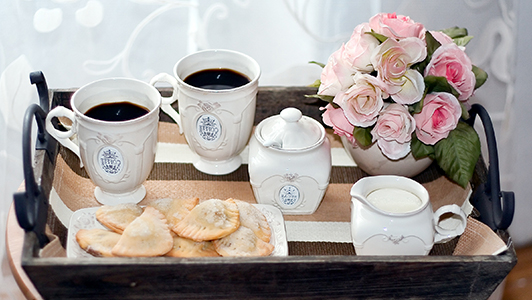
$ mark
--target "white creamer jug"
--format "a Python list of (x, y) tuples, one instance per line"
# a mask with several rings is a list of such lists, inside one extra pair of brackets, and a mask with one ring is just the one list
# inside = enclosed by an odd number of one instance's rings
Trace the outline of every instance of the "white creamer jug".
[[(409, 178), (389, 175), (363, 177), (355, 183), (351, 190), (352, 201), (351, 206), (351, 233), (353, 242), (357, 255), (427, 255), (435, 243), (441, 243), (449, 240), (463, 233), (467, 223), (467, 217), (460, 207), (454, 204), (450, 205), (443, 205), (435, 213), (429, 200), (428, 191), (419, 183)], [(446, 222), (454, 225), (447, 229), (441, 221), (442, 215), (451, 215), (455, 222)]]
[(286, 108), (278, 115), (270, 117), (259, 123), (249, 144), (249, 172), (250, 180), (257, 203), (275, 205), (285, 214), (311, 214), (315, 212), (322, 200), (329, 183), (331, 168), (331, 159), (330, 142), (326, 136), (324, 127), (317, 121), (309, 117), (302, 115), (301, 111), (295, 108)]

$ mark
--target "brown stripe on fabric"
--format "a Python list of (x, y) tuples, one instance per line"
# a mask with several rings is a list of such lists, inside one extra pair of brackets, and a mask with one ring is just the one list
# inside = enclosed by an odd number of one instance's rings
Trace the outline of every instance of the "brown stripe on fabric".
[(192, 180), (215, 181), (249, 181), (248, 168), (247, 164), (241, 166), (232, 173), (224, 175), (211, 175), (200, 172), (190, 163), (155, 163), (153, 168), (147, 180)]
[(342, 166), (333, 166), (331, 172), (330, 183), (336, 184), (340, 184), (345, 183), (353, 184), (361, 178), (368, 175), (360, 169), (356, 167)]
[[(354, 247), (352, 243), (316, 242), (288, 242), (289, 254), (291, 256), (300, 255), (298, 256), (319, 255), (356, 255)], [(457, 243), (459, 239), (458, 237), (444, 244), (435, 244), (429, 254), (433, 256), (439, 256), (452, 255)]]
[(351, 243), (341, 243), (319, 242), (288, 242), (289, 251), (289, 255), (292, 256), (298, 255), (302, 256), (315, 255), (356, 255), (353, 244)]
[[(156, 163), (153, 168), (148, 180), (193, 180), (216, 181), (249, 181), (248, 165), (244, 164), (235, 171), (226, 175), (209, 175), (196, 170), (192, 164), (184, 163)], [(330, 183), (350, 183), (352, 184), (367, 174), (355, 167), (337, 166), (332, 166)]]

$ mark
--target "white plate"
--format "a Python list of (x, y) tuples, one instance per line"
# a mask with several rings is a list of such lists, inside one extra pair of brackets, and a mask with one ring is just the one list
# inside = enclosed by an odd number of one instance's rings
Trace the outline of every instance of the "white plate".
[[(74, 212), (70, 220), (67, 239), (67, 257), (72, 258), (86, 257), (91, 258), (95, 257), (79, 247), (75, 237), (76, 233), (81, 229), (90, 229), (97, 228), (108, 229), (96, 220), (95, 213), (99, 207), (92, 207), (78, 210)], [(270, 243), (276, 247), (270, 256), (288, 256), (288, 247), (283, 215), (279, 209), (271, 205), (253, 204), (256, 207), (265, 215), (270, 226), (272, 233)]]

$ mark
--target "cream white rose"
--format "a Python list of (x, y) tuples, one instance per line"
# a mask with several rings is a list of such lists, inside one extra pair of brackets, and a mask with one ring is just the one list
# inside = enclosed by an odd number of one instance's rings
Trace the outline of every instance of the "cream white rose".
[(426, 57), (427, 53), (425, 44), (420, 38), (407, 38), (397, 41), (391, 38), (389, 38), (380, 45), (374, 51), (371, 58), (371, 62), (373, 66), (378, 73), (377, 77), (383, 81), (386, 86), (386, 91), (396, 103), (409, 105), (413, 104), (421, 100), (425, 87), (422, 74), (410, 68), (413, 64), (423, 61)]
[(355, 84), (350, 87), (347, 91), (338, 93), (333, 101), (337, 104), (344, 110), (344, 114), (351, 124), (360, 127), (367, 127), (373, 125), (376, 121), (379, 114), (383, 106), (383, 99), (388, 97), (387, 93), (383, 91), (383, 84), (379, 79), (368, 74), (358, 73), (354, 77)]

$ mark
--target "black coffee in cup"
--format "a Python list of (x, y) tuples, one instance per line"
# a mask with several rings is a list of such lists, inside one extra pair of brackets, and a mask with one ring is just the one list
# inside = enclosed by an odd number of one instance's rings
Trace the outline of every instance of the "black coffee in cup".
[(125, 101), (124, 102), (104, 103), (93, 107), (88, 110), (85, 115), (91, 118), (104, 121), (115, 122), (125, 121), (135, 119), (140, 117), (148, 113), (150, 110), (140, 105)]
[(195, 87), (212, 90), (219, 90), (230, 89), (242, 86), (250, 82), (250, 79), (245, 75), (232, 69), (222, 68), (217, 69), (207, 69), (196, 72), (188, 76), (184, 80), (184, 82)]

